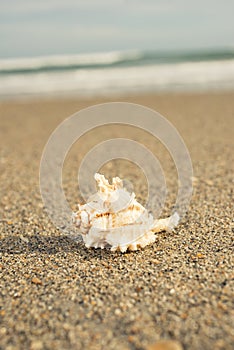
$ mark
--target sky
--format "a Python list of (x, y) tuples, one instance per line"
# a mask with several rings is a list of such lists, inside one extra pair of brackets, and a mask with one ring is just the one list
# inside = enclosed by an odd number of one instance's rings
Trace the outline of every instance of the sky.
[(0, 0), (0, 57), (19, 57), (84, 53), (125, 50), (187, 50), (225, 48), (234, 48), (234, 0), (198, 0), (194, 1), (184, 0), (39, 0)]

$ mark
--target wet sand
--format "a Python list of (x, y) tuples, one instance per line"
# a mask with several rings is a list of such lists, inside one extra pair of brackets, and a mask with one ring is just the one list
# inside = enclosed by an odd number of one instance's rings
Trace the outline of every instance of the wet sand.
[[(133, 102), (153, 108), (169, 119), (181, 134), (190, 152), (194, 170), (194, 193), (188, 213), (173, 234), (163, 233), (158, 235), (156, 243), (140, 251), (123, 254), (106, 250), (86, 249), (81, 242), (76, 243), (56, 229), (44, 211), (39, 189), (39, 165), (43, 148), (51, 133), (62, 120), (80, 109), (105, 100), (54, 99), (8, 102), (0, 102), (0, 312), (0, 350), (29, 349), (33, 350), (48, 349), (105, 349), (126, 350), (159, 349), (154, 344), (161, 339), (177, 340), (183, 349), (191, 350), (232, 349), (234, 334), (233, 292), (234, 288), (233, 259), (233, 156), (234, 93), (215, 94), (204, 94), (150, 95), (110, 99)], [(133, 130), (112, 129), (91, 133), (76, 144), (64, 167), (64, 188), (73, 210), (79, 198), (77, 191), (77, 165), (87, 151), (104, 137), (134, 136)], [(136, 139), (143, 142), (156, 153), (167, 174), (169, 192), (164, 213), (168, 214), (175, 198), (176, 174), (172, 161), (164, 149), (150, 141), (146, 135), (138, 133)], [(134, 183), (134, 190), (140, 200), (144, 201), (146, 191), (144, 177), (132, 166), (118, 161), (105, 167), (106, 174), (111, 177), (117, 175), (127, 177)]]

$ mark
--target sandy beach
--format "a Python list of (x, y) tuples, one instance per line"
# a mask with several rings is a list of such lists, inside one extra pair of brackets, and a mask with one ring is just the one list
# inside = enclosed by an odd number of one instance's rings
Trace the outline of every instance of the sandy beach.
[[(233, 350), (234, 336), (233, 292), (234, 288), (233, 259), (233, 188), (234, 140), (233, 136), (234, 118), (234, 92), (196, 94), (155, 94), (106, 99), (59, 98), (10, 101), (0, 101), (0, 303), (0, 350), (87, 349), (129, 350), (170, 349), (155, 345), (159, 340), (170, 339), (178, 342), (173, 349), (196, 350)], [(86, 249), (82, 242), (77, 243), (57, 230), (51, 222), (44, 210), (39, 187), (39, 167), (43, 149), (50, 135), (59, 123), (82, 108), (106, 101), (124, 101), (142, 104), (158, 111), (172, 122), (184, 139), (191, 156), (194, 172), (194, 193), (188, 213), (173, 233), (162, 233), (157, 236), (156, 243), (136, 252), (120, 253), (97, 249)], [(79, 199), (77, 188), (77, 166), (91, 146), (108, 137), (135, 135), (132, 130), (111, 128), (100, 132), (91, 132), (82, 140), (78, 141), (68, 158), (64, 167), (64, 188), (70, 205), (74, 210)], [(175, 198), (176, 173), (171, 160), (164, 148), (153, 144), (144, 133), (139, 132), (136, 138), (155, 151), (167, 174), (169, 191), (164, 214), (168, 214)], [(144, 202), (146, 188), (144, 180), (132, 166), (117, 161), (103, 169), (109, 178), (117, 175), (130, 178), (134, 184), (134, 190), (138, 199)]]

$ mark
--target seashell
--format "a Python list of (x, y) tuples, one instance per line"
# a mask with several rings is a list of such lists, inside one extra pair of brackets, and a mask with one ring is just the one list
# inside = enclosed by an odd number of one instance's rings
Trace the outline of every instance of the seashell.
[(130, 194), (123, 186), (123, 181), (118, 177), (112, 178), (112, 185), (108, 181), (103, 175), (96, 173), (94, 177), (99, 188), (98, 192), (91, 197), (88, 203), (82, 205), (78, 205), (78, 211), (73, 214), (72, 219), (74, 224), (78, 228), (86, 247), (103, 248), (110, 246), (112, 251), (120, 250), (122, 252), (129, 250), (136, 250), (155, 242), (156, 238), (155, 233), (163, 231), (172, 231), (179, 221), (179, 215), (176, 213), (166, 219), (154, 220), (152, 215), (135, 199), (135, 193)]

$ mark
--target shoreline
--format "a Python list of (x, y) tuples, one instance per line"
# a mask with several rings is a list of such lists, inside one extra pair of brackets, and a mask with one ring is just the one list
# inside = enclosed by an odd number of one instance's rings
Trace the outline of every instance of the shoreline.
[[(84, 106), (84, 108), (97, 104), (100, 104), (108, 102), (127, 102), (145, 105), (149, 104), (153, 106), (151, 107), (160, 113), (161, 112), (157, 110), (157, 106), (154, 106), (152, 100), (158, 101), (168, 99), (168, 98), (174, 100), (177, 98), (180, 100), (184, 98), (189, 100), (195, 98), (211, 98), (216, 97), (231, 98), (234, 94), (234, 90), (230, 89), (231, 90), (223, 90), (201, 91), (189, 91), (153, 92), (125, 93), (118, 95), (114, 94), (105, 96), (99, 95), (83, 96), (79, 96), (76, 94), (49, 95), (45, 96), (40, 95), (36, 96), (24, 96), (0, 99), (0, 107), (8, 106), (21, 105), (36, 105), (43, 104), (54, 105), (58, 104), (66, 106), (70, 104), (71, 106), (77, 105), (78, 109), (73, 111), (74, 113), (80, 110), (80, 106)], [(65, 118), (69, 116), (67, 115)]]
[(200, 95), (213, 95), (234, 94), (234, 87), (232, 86), (230, 87), (222, 87), (224, 88), (216, 87), (211, 88), (209, 87), (203, 89), (200, 87), (185, 90), (184, 88), (173, 89), (171, 90), (166, 89), (150, 90), (129, 91), (121, 92), (117, 93), (116, 91), (106, 93), (106, 92), (99, 93), (93, 94), (92, 93), (83, 95), (76, 92), (70, 92), (34, 94), (32, 95), (28, 94), (24, 95), (14, 95), (0, 96), (0, 103), (11, 102), (27, 102), (42, 101), (62, 100), (66, 101), (77, 100), (85, 101), (98, 100), (122, 99), (131, 98), (138, 98), (150, 96), (160, 96), (183, 95), (187, 96)]

